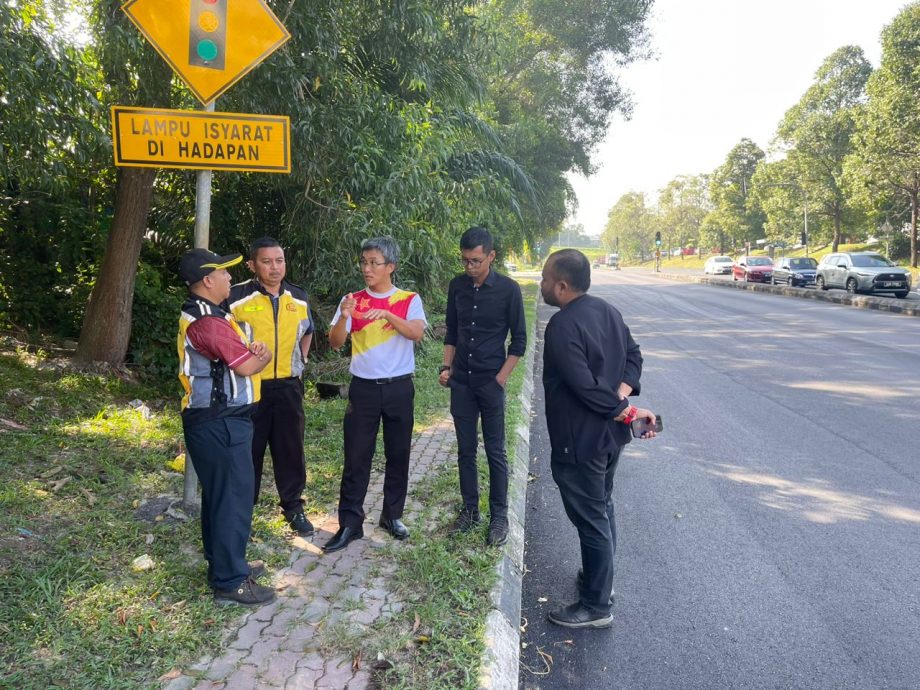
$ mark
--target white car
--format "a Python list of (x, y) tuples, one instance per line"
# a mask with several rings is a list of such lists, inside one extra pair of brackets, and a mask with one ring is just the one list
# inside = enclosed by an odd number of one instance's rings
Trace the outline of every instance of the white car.
[(732, 270), (732, 266), (733, 260), (727, 256), (712, 256), (705, 262), (703, 270), (704, 274), (730, 274)]

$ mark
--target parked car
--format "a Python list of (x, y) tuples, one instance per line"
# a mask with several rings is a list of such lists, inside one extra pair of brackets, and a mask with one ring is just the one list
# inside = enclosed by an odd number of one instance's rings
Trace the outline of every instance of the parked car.
[(843, 252), (830, 254), (824, 257), (818, 265), (815, 279), (817, 288), (823, 290), (830, 288), (842, 288), (853, 294), (860, 293), (892, 293), (898, 298), (906, 298), (911, 286), (911, 275), (909, 271), (898, 266), (880, 254), (871, 252)]
[(771, 284), (786, 284), (790, 286), (801, 286), (814, 285), (818, 262), (813, 257), (783, 257), (775, 264)]
[(712, 256), (706, 260), (703, 270), (704, 274), (730, 274), (732, 271), (732, 259), (727, 256)]
[(770, 282), (772, 278), (773, 264), (772, 260), (768, 257), (764, 256), (741, 256), (732, 266), (732, 272), (733, 280), (739, 280), (766, 283)]

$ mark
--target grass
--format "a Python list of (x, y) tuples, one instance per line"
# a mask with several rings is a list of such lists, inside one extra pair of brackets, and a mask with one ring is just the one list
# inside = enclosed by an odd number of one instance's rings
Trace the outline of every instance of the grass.
[[(181, 422), (178, 415), (178, 384), (169, 393), (109, 377), (72, 372), (39, 355), (12, 349), (7, 341), (0, 350), (0, 505), (0, 686), (24, 689), (69, 688), (134, 688), (155, 686), (160, 675), (219, 651), (225, 631), (238, 619), (239, 610), (214, 606), (206, 581), (197, 520), (167, 519), (144, 523), (134, 513), (150, 498), (182, 495), (182, 475), (169, 467), (181, 450)], [(337, 644), (359, 647), (366, 659), (380, 651), (402, 660), (386, 677), (386, 688), (474, 688), (494, 566), (500, 551), (482, 546), (484, 532), (453, 541), (440, 531), (413, 541), (413, 548), (385, 555), (398, 561), (396, 584), (408, 605), (394, 620), (358, 640), (341, 635)], [(307, 509), (314, 514), (335, 507), (342, 465), (341, 432), (345, 400), (320, 400), (311, 386), (306, 397)], [(291, 535), (278, 510), (268, 462), (261, 499), (255, 510), (250, 558), (264, 558), (273, 569), (288, 565)], [(454, 467), (430, 477), (414, 493), (425, 498), (425, 520), (443, 520), (443, 511), (459, 499)], [(416, 423), (420, 429), (446, 414), (447, 394), (431, 375), (417, 378)], [(440, 342), (428, 339), (418, 355), (418, 371), (434, 372), (441, 359)], [(146, 572), (132, 570), (132, 561), (146, 553), (156, 565)], [(523, 378), (520, 366), (509, 383), (509, 400), (514, 400)], [(526, 287), (528, 319), (533, 320), (535, 284)], [(513, 403), (509, 405), (509, 430), (516, 420)], [(135, 399), (145, 403), (150, 413), (136, 409)], [(416, 614), (423, 623), (414, 630)]]
[[(0, 490), (0, 597), (5, 605), (0, 625), (0, 686), (23, 688), (128, 688), (151, 680), (152, 668), (169, 668), (177, 659), (214, 645), (214, 629), (231, 618), (213, 607), (204, 584), (204, 564), (197, 555), (198, 529), (191, 521), (146, 523), (135, 520), (132, 513), (145, 498), (181, 488), (181, 477), (164, 465), (178, 454), (179, 416), (152, 399), (153, 391), (113, 379), (42, 367), (48, 364), (21, 351), (0, 353), (0, 423), (2, 446), (0, 469), (5, 479)], [(148, 572), (133, 572), (130, 562), (147, 552), (158, 565)], [(132, 399), (146, 399), (152, 411), (148, 418), (128, 404)]]

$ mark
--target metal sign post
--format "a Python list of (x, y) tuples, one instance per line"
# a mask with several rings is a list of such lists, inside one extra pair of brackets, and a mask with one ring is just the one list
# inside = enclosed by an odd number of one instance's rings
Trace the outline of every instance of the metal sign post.
[[(197, 171), (196, 190), (194, 241), (194, 247), (207, 249), (209, 245), (209, 232), (211, 201), (212, 177), (212, 170), (201, 170)], [(186, 448), (183, 503), (186, 507), (199, 506), (197, 491), (198, 478), (191, 459), (189, 449)], [(204, 107), (205, 112), (215, 112), (215, 102), (213, 101)]]

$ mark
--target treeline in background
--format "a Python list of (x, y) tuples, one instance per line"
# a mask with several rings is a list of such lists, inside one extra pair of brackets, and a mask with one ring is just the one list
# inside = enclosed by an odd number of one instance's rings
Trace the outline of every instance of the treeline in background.
[[(412, 0), (267, 0), (293, 38), (216, 102), (217, 111), (287, 115), (291, 117), (293, 170), (290, 175), (214, 173), (210, 247), (219, 252), (242, 252), (254, 237), (273, 234), (287, 248), (288, 275), (308, 288), (322, 322), (333, 302), (359, 282), (356, 261), (361, 239), (386, 233), (397, 238), (404, 253), (397, 282), (422, 292), (434, 309), (443, 299), (448, 278), (456, 272), (457, 238), (471, 224), (484, 223), (497, 235), (501, 253), (544, 253), (575, 203), (566, 173), (592, 171), (592, 153), (615, 113), (629, 114), (630, 101), (617, 79), (618, 68), (647, 54), (649, 0)], [(193, 172), (114, 167), (109, 115), (111, 105), (197, 109), (199, 105), (120, 9), (121, 0), (7, 0), (0, 4), (0, 327), (21, 334), (78, 339), (77, 360), (131, 364), (157, 375), (172, 376), (177, 312), (184, 293), (175, 276), (176, 260), (193, 241), (195, 176)]]
[(727, 155), (723, 164), (707, 174), (676, 176), (653, 200), (638, 192), (625, 193), (611, 208), (600, 242), (607, 251), (619, 251), (626, 260), (642, 260), (652, 255), (656, 231), (662, 234), (662, 250), (727, 253), (758, 243), (792, 247), (802, 243), (806, 214), (809, 246), (826, 246), (836, 252), (840, 244), (874, 242), (893, 257), (917, 268), (918, 201), (920, 197), (920, 73), (917, 67), (920, 54), (920, 2), (907, 5), (881, 33), (882, 64), (874, 70), (858, 46), (843, 46), (827, 57), (815, 73), (813, 84), (783, 115), (767, 153), (749, 138), (742, 139)]

